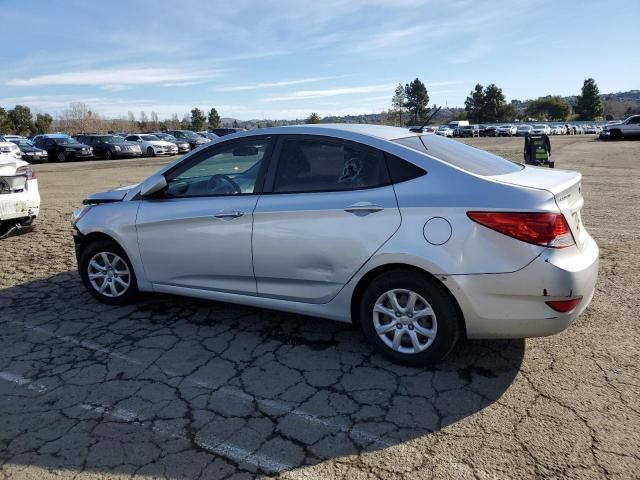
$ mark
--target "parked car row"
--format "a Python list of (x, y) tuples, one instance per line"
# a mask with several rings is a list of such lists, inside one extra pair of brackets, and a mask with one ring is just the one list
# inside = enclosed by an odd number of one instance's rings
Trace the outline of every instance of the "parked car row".
[(505, 137), (535, 135), (544, 134), (551, 135), (601, 134), (602, 127), (595, 125), (551, 124), (516, 124), (482, 125), (475, 124), (467, 125), (461, 125), (457, 123), (455, 125), (449, 124), (436, 127), (433, 133), (443, 136), (450, 137)]

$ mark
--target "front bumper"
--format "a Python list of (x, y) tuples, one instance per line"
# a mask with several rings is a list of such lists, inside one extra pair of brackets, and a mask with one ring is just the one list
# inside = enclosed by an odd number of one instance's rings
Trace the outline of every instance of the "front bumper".
[(24, 191), (13, 193), (0, 194), (0, 221), (28, 218), (34, 218), (38, 216), (40, 208), (40, 198), (38, 190), (37, 179), (27, 181), (27, 187)]
[[(521, 270), (512, 273), (473, 275), (453, 275), (444, 277), (444, 282), (456, 298), (464, 315), (468, 338), (520, 338), (552, 335), (568, 328), (588, 306), (593, 296), (598, 273), (599, 259), (599, 250), (595, 241), (587, 234), (582, 248), (572, 247), (565, 249), (548, 249)], [(581, 301), (573, 311), (561, 314), (551, 309), (545, 302), (553, 300), (565, 300), (582, 296)]]

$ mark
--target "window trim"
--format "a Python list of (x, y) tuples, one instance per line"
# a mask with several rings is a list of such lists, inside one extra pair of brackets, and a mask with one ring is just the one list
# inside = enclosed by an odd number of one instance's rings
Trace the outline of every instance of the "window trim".
[[(271, 162), (268, 169), (262, 194), (275, 195), (291, 195), (320, 193), (335, 193), (365, 190), (388, 187), (394, 185), (389, 170), (385, 151), (369, 145), (351, 140), (331, 136), (307, 134), (285, 134), (277, 136)], [(301, 140), (326, 141), (328, 143), (333, 143), (350, 144), (357, 148), (362, 148), (372, 150), (380, 154), (384, 163), (388, 178), (388, 183), (384, 183), (379, 185), (355, 188), (343, 189), (316, 190), (285, 192), (278, 192), (274, 191), (275, 181), (277, 171), (279, 164), (282, 147), (285, 141), (290, 139)]]
[(256, 183), (253, 192), (249, 193), (206, 195), (188, 195), (176, 197), (168, 197), (161, 194), (153, 198), (153, 200), (176, 200), (194, 198), (218, 198), (225, 197), (230, 198), (243, 197), (262, 194), (264, 189), (266, 173), (272, 158), (274, 143), (274, 135), (254, 135), (256, 136), (241, 137), (222, 142), (218, 142), (193, 155), (164, 172), (163, 175), (168, 181), (167, 177), (176, 171), (182, 168), (188, 169), (204, 157), (209, 157), (216, 154), (216, 150), (229, 147), (237, 143), (244, 143), (250, 141), (267, 141), (267, 147), (263, 159), (256, 178)]

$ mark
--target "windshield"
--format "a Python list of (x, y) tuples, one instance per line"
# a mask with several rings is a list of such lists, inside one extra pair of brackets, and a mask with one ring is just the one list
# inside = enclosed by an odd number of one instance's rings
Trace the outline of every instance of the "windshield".
[(156, 141), (160, 140), (157, 136), (153, 135), (140, 135), (140, 139), (141, 138), (146, 141)]
[(166, 141), (173, 141), (177, 140), (173, 135), (167, 134), (162, 134), (157, 136)]
[(523, 125), (518, 127), (518, 130), (528, 130), (532, 128), (531, 126), (527, 125)]
[(202, 137), (194, 132), (188, 131), (184, 131), (183, 134), (186, 138), (194, 139), (198, 139), (202, 138)]
[(393, 140), (393, 142), (403, 145), (417, 151), (434, 157), (442, 161), (476, 175), (489, 176), (511, 173), (521, 170), (524, 166), (485, 151), (454, 140), (450, 140), (439, 136), (427, 135), (420, 135)]
[(534, 125), (534, 128), (539, 129), (544, 129), (545, 127), (545, 125)]
[(57, 144), (78, 144), (80, 143), (76, 140), (70, 137), (59, 137), (54, 139)]
[(33, 147), (33, 145), (31, 141), (22, 139), (17, 139), (19, 140), (12, 140), (13, 143), (19, 146), (26, 147)]
[(101, 138), (104, 142), (109, 144), (124, 143), (125, 141), (122, 137), (116, 136), (110, 136), (108, 137), (101, 137)]

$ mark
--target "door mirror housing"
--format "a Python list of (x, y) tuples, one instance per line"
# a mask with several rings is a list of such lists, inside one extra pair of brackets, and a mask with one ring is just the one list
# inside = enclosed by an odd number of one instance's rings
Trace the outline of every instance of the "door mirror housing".
[(159, 193), (164, 190), (168, 186), (167, 181), (164, 175), (160, 174), (157, 174), (150, 177), (143, 182), (141, 186), (140, 194), (142, 198), (148, 198), (153, 196)]

